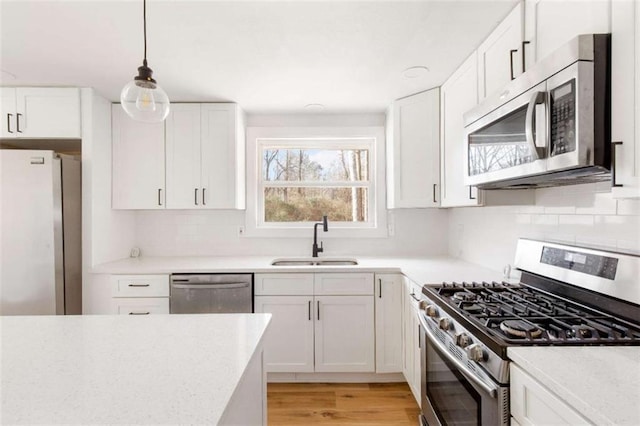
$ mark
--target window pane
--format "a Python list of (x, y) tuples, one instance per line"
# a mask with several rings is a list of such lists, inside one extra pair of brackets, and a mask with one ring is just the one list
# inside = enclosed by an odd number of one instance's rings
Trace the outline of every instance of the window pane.
[(262, 176), (264, 181), (365, 181), (369, 180), (368, 150), (294, 149), (277, 149), (269, 148), (262, 151)]
[(335, 188), (286, 188), (264, 188), (265, 212), (265, 222), (301, 222), (320, 221), (323, 215), (327, 215), (330, 221), (339, 222), (366, 222), (368, 218), (367, 206), (368, 202), (367, 188), (347, 188), (343, 187)]

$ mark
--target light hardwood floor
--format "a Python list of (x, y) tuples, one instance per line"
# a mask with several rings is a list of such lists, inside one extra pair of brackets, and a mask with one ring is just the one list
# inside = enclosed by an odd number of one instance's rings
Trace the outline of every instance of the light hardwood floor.
[(355, 383), (351, 384), (337, 383), (269, 383), (267, 387), (268, 426), (287, 425), (314, 425), (318, 424), (335, 425), (400, 426), (409, 425), (414, 426), (418, 424), (419, 409), (407, 383)]

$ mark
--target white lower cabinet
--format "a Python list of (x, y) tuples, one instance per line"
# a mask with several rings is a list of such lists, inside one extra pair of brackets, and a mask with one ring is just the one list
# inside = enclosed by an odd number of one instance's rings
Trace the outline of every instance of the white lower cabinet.
[(421, 383), (420, 346), (420, 326), (418, 316), (420, 293), (420, 287), (405, 277), (404, 276), (403, 297), (403, 332), (402, 330), (404, 344), (403, 351), (403, 360), (402, 371), (419, 406), (421, 403), (420, 391)]
[(255, 313), (272, 313), (272, 319), (264, 345), (265, 355), (265, 365), (268, 372), (314, 372), (314, 319), (313, 296), (302, 295), (304, 296), (256, 296), (254, 306)]
[[(255, 274), (255, 312), (273, 314), (271, 325), (265, 341), (265, 364), (267, 372), (320, 372), (324, 373), (347, 372), (375, 372), (375, 343), (373, 281), (373, 274), (323, 273), (319, 274)], [(337, 295), (331, 295), (326, 283), (341, 282), (356, 294), (344, 294), (344, 289)], [(308, 294), (311, 281), (321, 294)], [(363, 295), (364, 287), (368, 293)]]
[(524, 426), (543, 425), (574, 425), (591, 424), (576, 411), (564, 402), (542, 384), (512, 362), (510, 366), (510, 400), (512, 423)]
[(114, 314), (127, 315), (170, 314), (169, 301), (170, 292), (168, 275), (113, 275), (110, 277), (112, 298), (110, 312)]
[(375, 311), (376, 373), (402, 373), (402, 305), (403, 283), (401, 274), (375, 274)]

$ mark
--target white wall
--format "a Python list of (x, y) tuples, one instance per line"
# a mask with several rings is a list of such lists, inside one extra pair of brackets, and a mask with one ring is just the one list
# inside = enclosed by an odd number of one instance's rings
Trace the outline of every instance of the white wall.
[(135, 213), (130, 211), (117, 211), (111, 209), (111, 103), (91, 89), (81, 89), (82, 121), (82, 211), (83, 301), (83, 312), (96, 312), (95, 306), (105, 297), (110, 297), (110, 287), (103, 282), (104, 277), (89, 274), (91, 267), (98, 264), (126, 257), (134, 243), (135, 229)]
[(640, 251), (640, 200), (614, 200), (610, 192), (610, 183), (603, 183), (540, 189), (535, 191), (535, 205), (470, 208), (457, 208), (449, 210), (449, 251), (450, 255), (500, 271), (507, 264), (513, 263), (517, 238), (524, 237), (558, 241), (581, 245), (592, 245), (613, 249)]

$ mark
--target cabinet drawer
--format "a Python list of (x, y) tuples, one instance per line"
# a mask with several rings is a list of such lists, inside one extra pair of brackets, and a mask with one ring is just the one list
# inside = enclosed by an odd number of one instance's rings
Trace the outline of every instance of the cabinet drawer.
[(316, 273), (314, 281), (314, 294), (319, 295), (374, 295), (374, 273)]
[(112, 301), (112, 313), (120, 315), (138, 315), (161, 314), (169, 314), (169, 298), (114, 298)]
[(112, 297), (169, 297), (169, 275), (115, 275), (111, 277), (112, 287)]
[(314, 285), (314, 274), (288, 274), (256, 274), (254, 278), (254, 295), (313, 295)]

